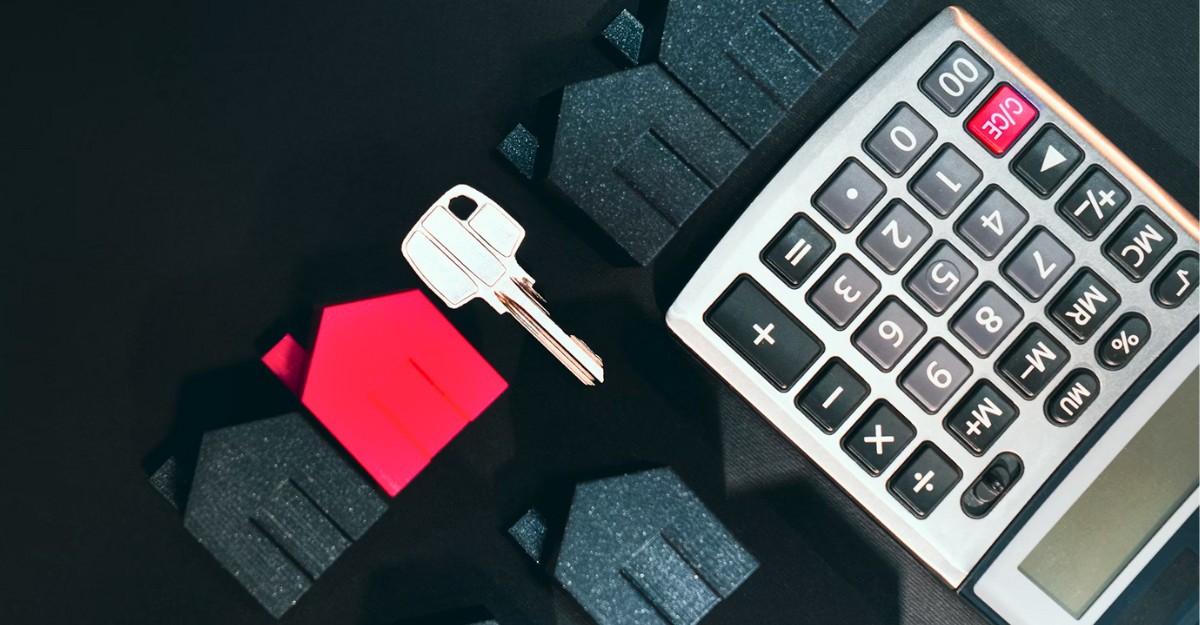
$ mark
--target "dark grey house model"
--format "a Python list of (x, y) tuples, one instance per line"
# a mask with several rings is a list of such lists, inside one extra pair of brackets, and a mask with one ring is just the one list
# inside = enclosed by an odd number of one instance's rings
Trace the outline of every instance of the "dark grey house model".
[[(663, 468), (577, 484), (562, 532), (547, 526), (546, 517), (535, 509), (527, 513), (508, 531), (521, 548), (554, 577), (599, 625), (693, 625), (735, 590), (759, 567), (757, 561), (744, 549), (671, 469)], [(562, 536), (558, 545), (549, 544), (553, 536)]]
[(500, 154), (526, 179), (542, 181), (579, 208), (636, 262), (647, 266), (713, 191), (725, 182), (749, 154), (780, 124), (819, 77), (841, 57), (858, 37), (858, 30), (887, 0), (802, 0), (772, 3), (763, 0), (665, 1), (661, 38), (630, 12), (621, 11), (600, 34), (599, 43), (623, 68), (611, 74), (568, 85), (561, 90), (561, 104), (552, 112), (555, 93), (534, 119), (516, 126), (498, 147)]
[(321, 574), (388, 509), (383, 496), (321, 434), (309, 419), (297, 412), (204, 433), (192, 475), (182, 475), (173, 457), (151, 476), (151, 483), (181, 511), (185, 528), (276, 618), (291, 608)]

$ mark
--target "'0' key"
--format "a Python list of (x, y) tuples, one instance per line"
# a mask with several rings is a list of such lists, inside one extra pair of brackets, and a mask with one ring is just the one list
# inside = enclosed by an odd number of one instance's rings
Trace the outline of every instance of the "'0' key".
[[(419, 219), (402, 244), (403, 255), (428, 287), (449, 307), (456, 308), (475, 298), (486, 300), (500, 314), (509, 313), (586, 385), (594, 385), (603, 381), (603, 362), (584, 342), (562, 330), (549, 316), (543, 305), (544, 299), (533, 289), (534, 281), (515, 259), (515, 254), (525, 236), (525, 229), (496, 203), (469, 185), (457, 185), (448, 191)], [(477, 207), (466, 219), (459, 219), (449, 209), (450, 201), (460, 197), (471, 199)]]

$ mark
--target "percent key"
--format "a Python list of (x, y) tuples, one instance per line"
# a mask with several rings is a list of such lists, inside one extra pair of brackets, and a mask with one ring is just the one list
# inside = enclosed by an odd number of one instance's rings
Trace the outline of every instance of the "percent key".
[(1127, 365), (1149, 340), (1151, 331), (1150, 325), (1142, 315), (1130, 314), (1123, 317), (1105, 336), (1097, 348), (1097, 355), (1102, 364), (1112, 369), (1119, 369)]

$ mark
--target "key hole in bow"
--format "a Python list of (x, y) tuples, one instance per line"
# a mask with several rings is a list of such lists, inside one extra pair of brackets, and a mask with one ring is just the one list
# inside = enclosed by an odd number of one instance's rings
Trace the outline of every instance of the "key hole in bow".
[(448, 207), (451, 213), (461, 220), (466, 220), (476, 209), (478, 205), (474, 200), (466, 196), (458, 196), (450, 200)]

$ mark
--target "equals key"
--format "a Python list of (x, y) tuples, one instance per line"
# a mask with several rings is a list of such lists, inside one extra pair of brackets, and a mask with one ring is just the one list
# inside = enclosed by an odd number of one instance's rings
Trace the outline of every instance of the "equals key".
[[(603, 362), (584, 342), (562, 330), (550, 317), (544, 306), (544, 300), (534, 289), (534, 280), (516, 261), (515, 255), (525, 236), (525, 229), (496, 203), (473, 187), (458, 184), (449, 190), (426, 211), (404, 240), (402, 246), (403, 255), (426, 285), (449, 307), (457, 308), (474, 299), (484, 299), (500, 314), (509, 313), (582, 382), (590, 386), (603, 382)], [(450, 201), (463, 197), (475, 203), (475, 209), (464, 219), (459, 219), (449, 209)]]

